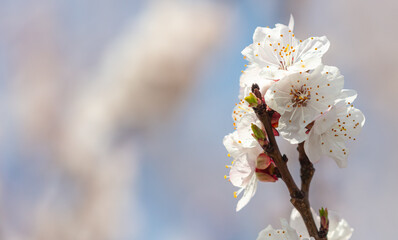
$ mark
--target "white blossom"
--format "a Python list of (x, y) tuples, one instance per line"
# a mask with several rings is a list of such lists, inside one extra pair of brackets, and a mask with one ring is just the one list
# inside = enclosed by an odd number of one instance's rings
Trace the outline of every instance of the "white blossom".
[(257, 240), (314, 240), (314, 238), (303, 237), (303, 235), (299, 233), (289, 225), (287, 221), (285, 219), (281, 219), (281, 221), (282, 229), (275, 229), (270, 225), (259, 233)]
[(253, 84), (257, 84), (260, 88), (260, 92), (261, 92), (263, 96), (269, 88), (276, 82), (276, 80), (268, 79), (260, 76), (260, 73), (261, 69), (258, 65), (254, 64), (249, 64), (249, 65), (246, 69), (241, 75), (240, 80), (240, 91), (239, 98), (243, 99), (243, 98), (247, 96), (252, 92), (251, 89)]
[[(346, 220), (341, 218), (337, 213), (332, 211), (328, 211), (329, 227), (327, 238), (329, 240), (348, 240), (352, 236), (353, 230), (348, 224)], [(304, 222), (299, 212), (294, 208), (292, 211), (290, 221), (290, 226), (300, 233), (304, 237), (308, 237), (308, 233), (305, 226)], [(320, 218), (315, 212), (311, 209), (313, 216), (318, 228), (319, 228)]]
[(356, 137), (360, 132), (365, 122), (365, 118), (362, 112), (350, 105), (357, 95), (352, 91), (343, 91), (341, 95), (346, 97), (344, 101), (340, 101), (319, 117), (315, 121), (312, 127), (307, 140), (304, 145), (305, 151), (311, 162), (317, 162), (324, 155), (328, 156), (334, 159), (339, 167), (346, 167), (347, 164), (348, 150), (345, 143), (348, 140), (356, 140)]
[(242, 142), (239, 136), (238, 131), (234, 131), (234, 132), (224, 137), (223, 143), (229, 153), (229, 156), (233, 158), (232, 164), (231, 166), (227, 165), (226, 167), (230, 168), (229, 179), (233, 185), (240, 188), (237, 192), (234, 192), (234, 197), (236, 198), (243, 192), (242, 198), (238, 202), (236, 210), (237, 211), (241, 210), (250, 200), (254, 195), (256, 191), (258, 181), (255, 174), (255, 170), (256, 166), (255, 162), (257, 157), (262, 151), (261, 147), (257, 144), (259, 146), (251, 147), (247, 147), (243, 146)]
[(233, 158), (232, 165), (226, 165), (230, 168), (229, 179), (233, 185), (240, 188), (237, 192), (233, 192), (236, 199), (243, 191), (243, 194), (237, 205), (236, 211), (238, 211), (246, 205), (254, 195), (256, 191), (258, 181), (255, 174), (256, 162), (257, 156), (264, 151), (252, 135), (251, 124), (254, 123), (261, 127), (261, 123), (258, 119), (252, 108), (249, 107), (247, 102), (241, 99), (240, 103), (236, 105), (233, 111), (233, 118), (236, 131), (224, 137), (223, 143), (227, 150), (229, 156)]
[(321, 37), (311, 37), (303, 41), (296, 38), (293, 32), (294, 21), (292, 15), (288, 26), (281, 24), (276, 24), (274, 29), (269, 28), (257, 27), (253, 36), (253, 43), (244, 49), (242, 53), (249, 62), (261, 69), (260, 75), (269, 79), (279, 79), (289, 73), (298, 72), (303, 72), (314, 69), (321, 64), (321, 58), (328, 49), (330, 45), (329, 41), (325, 36)]
[(281, 114), (279, 125), (277, 129), (284, 138), (292, 144), (296, 144), (302, 142), (308, 137), (306, 133), (307, 129), (305, 127), (313, 121), (318, 116), (324, 113), (327, 109), (331, 107), (340, 94), (344, 83), (344, 78), (336, 67), (319, 65), (312, 73), (302, 72), (290, 74), (273, 84), (267, 92), (264, 98), (269, 107)]

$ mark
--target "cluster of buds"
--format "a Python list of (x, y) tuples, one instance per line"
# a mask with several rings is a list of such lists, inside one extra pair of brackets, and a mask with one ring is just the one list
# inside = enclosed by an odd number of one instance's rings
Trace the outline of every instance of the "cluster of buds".
[(276, 173), (277, 173), (277, 169), (273, 160), (265, 153), (261, 153), (257, 158), (256, 163), (256, 167), (255, 172), (258, 180), (264, 182), (274, 182), (278, 180)]
[[(259, 181), (264, 182), (273, 182), (277, 181), (278, 177), (278, 171), (272, 158), (265, 152), (259, 154), (256, 160), (256, 166), (255, 173)], [(245, 101), (249, 104), (249, 106), (255, 109), (261, 105), (265, 104), (264, 100), (259, 90), (258, 85), (253, 84), (252, 89), (254, 93), (250, 93), (249, 96), (245, 97)], [(251, 125), (252, 132), (252, 136), (257, 140), (259, 144), (263, 149), (267, 149), (269, 146), (269, 142), (265, 130), (253, 123)], [(273, 130), (275, 135), (279, 135), (276, 129), (279, 119), (280, 115), (274, 111), (269, 108), (265, 110), (269, 113), (273, 123)]]

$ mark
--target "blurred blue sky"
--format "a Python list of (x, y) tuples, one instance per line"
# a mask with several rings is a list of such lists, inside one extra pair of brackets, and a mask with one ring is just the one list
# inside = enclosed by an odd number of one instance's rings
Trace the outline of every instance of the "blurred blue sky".
[[(227, 152), (222, 144), (223, 137), (233, 130), (231, 112), (235, 103), (239, 101), (237, 97), (239, 90), (239, 78), (245, 63), (240, 51), (251, 42), (253, 32), (259, 23), (272, 26), (277, 22), (282, 9), (283, 1), (262, 3), (258, 1), (243, 2), (235, 1), (232, 8), (236, 16), (228, 34), (224, 37), (220, 46), (213, 51), (203, 64), (197, 77), (199, 81), (193, 91), (188, 93), (182, 108), (164, 130), (160, 139), (155, 139), (156, 143), (146, 144), (145, 150), (146, 154), (141, 173), (146, 180), (142, 181), (141, 190), (142, 202), (148, 212), (148, 229), (144, 231), (144, 236), (150, 239), (161, 239), (172, 232), (178, 232), (185, 229), (197, 234), (203, 234), (205, 239), (255, 239), (259, 231), (266, 223), (255, 223), (250, 221), (251, 215), (257, 209), (255, 205), (249, 214), (244, 210), (238, 214), (234, 214), (236, 201), (233, 197), (234, 188), (222, 177), (229, 172), (223, 167), (231, 160), (226, 157)], [(288, 15), (283, 19), (288, 22)], [(151, 228), (156, 225), (156, 232)], [(224, 216), (225, 210), (230, 212)], [(264, 208), (258, 205), (259, 210)], [(198, 239), (192, 235), (192, 239)]]
[[(384, 239), (393, 237), (398, 192), (395, 186), (397, 179), (396, 119), (395, 104), (376, 86), (380, 80), (397, 74), (387, 75), (384, 62), (380, 62), (372, 70), (364, 63), (373, 61), (373, 51), (368, 54), (369, 60), (364, 60), (355, 34), (349, 35), (352, 29), (361, 28), (350, 12), (342, 12), (342, 21), (337, 21), (343, 1), (335, 3), (303, 1), (304, 7), (299, 8), (291, 0), (218, 1), (229, 9), (230, 15), (225, 24), (226, 30), (221, 43), (214, 47), (199, 68), (194, 87), (188, 91), (179, 106), (169, 106), (175, 115), (149, 131), (136, 134), (133, 141), (140, 147), (139, 156), (137, 186), (132, 187), (130, 195), (138, 206), (135, 210), (125, 209), (126, 229), (130, 228), (129, 222), (140, 222), (130, 227), (139, 229), (137, 239), (154, 240), (163, 239), (226, 239), (230, 240), (255, 239), (259, 231), (269, 224), (279, 227), (279, 217), (289, 218), (291, 208), (285, 186), (280, 182), (273, 184), (260, 183), (256, 196), (240, 213), (234, 213), (237, 200), (233, 198), (234, 187), (222, 177), (228, 173), (224, 166), (230, 161), (222, 143), (223, 136), (233, 131), (231, 114), (233, 106), (238, 101), (239, 77), (246, 63), (240, 52), (246, 46), (251, 43), (254, 30), (257, 26), (272, 26), (277, 23), (287, 24), (291, 13), (296, 17), (296, 36), (303, 39), (311, 35), (327, 35), (331, 42), (331, 48), (324, 58), (325, 64), (339, 66), (346, 80), (345, 87), (355, 89), (360, 93), (355, 105), (364, 112), (367, 121), (358, 142), (351, 144), (352, 150), (347, 169), (339, 170), (329, 158), (317, 165), (317, 172), (313, 182), (311, 198), (314, 208), (325, 206), (342, 214), (355, 230), (353, 239)], [(13, 115), (8, 100), (9, 81), (17, 75), (17, 61), (24, 52), (27, 37), (43, 43), (42, 48), (51, 48), (63, 58), (61, 69), (65, 82), (65, 92), (72, 91), (95, 69), (105, 49), (132, 20), (136, 19), (148, 3), (144, 1), (40, 1), (36, 2), (4, 0), (0, 3), (0, 31), (4, 33), (0, 38), (0, 91), (4, 100), (1, 104), (2, 123), (0, 153), (0, 167), (2, 190), (8, 195), (1, 204), (5, 209), (1, 214), (7, 217), (7, 224), (24, 232), (23, 209), (16, 212), (6, 206), (34, 205), (39, 196), (49, 184), (41, 175), (41, 166), (49, 163), (46, 146), (35, 150), (36, 155), (29, 150), (21, 150), (25, 147), (20, 138), (19, 119)], [(42, 33), (39, 28), (26, 29), (29, 21), (35, 21), (42, 12), (51, 12), (56, 22), (48, 22), (49, 31)], [(290, 156), (292, 169), (298, 177), (295, 148), (281, 142), (283, 150)], [(46, 38), (56, 38), (56, 45), (46, 45)], [(385, 18), (381, 12), (375, 12), (373, 17), (380, 21)], [(43, 163), (27, 168), (25, 161)], [(128, 229), (124, 239), (133, 239)], [(385, 73), (374, 80), (375, 72)], [(362, 13), (358, 18), (366, 20), (366, 14)], [(365, 1), (368, 10), (371, 6), (370, 1)], [(395, 90), (397, 85), (390, 85)], [(382, 218), (389, 213), (387, 219)]]

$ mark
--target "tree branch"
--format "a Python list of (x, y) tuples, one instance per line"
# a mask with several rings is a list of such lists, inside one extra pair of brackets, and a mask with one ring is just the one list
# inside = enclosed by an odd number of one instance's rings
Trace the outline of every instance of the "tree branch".
[(253, 108), (257, 116), (262, 123), (265, 129), (268, 138), (269, 144), (262, 146), (264, 150), (274, 161), (278, 169), (282, 179), (285, 182), (290, 194), (291, 198), (304, 198), (304, 195), (300, 189), (299, 189), (289, 171), (286, 164), (288, 159), (284, 154), (282, 157), (273, 132), (271, 123), (270, 118), (266, 110), (266, 104), (261, 104), (254, 108)]
[(326, 237), (322, 237), (320, 236), (312, 214), (308, 197), (310, 183), (315, 170), (304, 151), (303, 143), (299, 144), (298, 148), (300, 153), (301, 175), (302, 185), (300, 190), (292, 177), (287, 165), (287, 156), (281, 154), (272, 129), (271, 118), (267, 110), (267, 106), (264, 101), (257, 85), (253, 85), (252, 89), (253, 93), (262, 101), (257, 106), (253, 108), (257, 116), (262, 123), (266, 131), (269, 143), (262, 145), (262, 147), (267, 154), (273, 159), (282, 179), (287, 187), (288, 188), (293, 206), (300, 212), (310, 236), (314, 237), (317, 240), (326, 240)]

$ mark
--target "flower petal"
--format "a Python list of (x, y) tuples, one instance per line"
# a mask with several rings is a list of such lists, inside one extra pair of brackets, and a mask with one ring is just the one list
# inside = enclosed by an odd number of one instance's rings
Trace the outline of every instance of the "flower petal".
[(321, 58), (319, 57), (315, 57), (311, 58), (300, 61), (295, 62), (294, 64), (288, 67), (289, 72), (290, 71), (299, 72), (305, 72), (316, 68), (322, 64)]
[(258, 143), (256, 139), (252, 136), (253, 131), (252, 133), (251, 124), (253, 123), (257, 125), (257, 126), (261, 126), (262, 123), (259, 121), (255, 113), (253, 112), (251, 113), (247, 113), (243, 115), (240, 119), (237, 124), (237, 130), (239, 138), (239, 140), (244, 148), (250, 148), (258, 146)]
[(258, 182), (255, 174), (254, 173), (249, 183), (244, 190), (243, 196), (241, 198), (238, 202), (237, 205), (236, 210), (237, 212), (241, 210), (244, 206), (246, 206), (251, 199), (254, 195), (256, 191)]
[(304, 148), (305, 152), (309, 159), (312, 163), (315, 163), (319, 161), (322, 155), (321, 144), (320, 139), (320, 135), (314, 133), (313, 130), (311, 130), (308, 138), (305, 142), (304, 144)]
[(293, 240), (299, 240), (298, 234), (296, 230), (289, 226), (288, 221), (287, 223), (286, 219), (281, 219), (281, 222), (282, 228), (286, 231), (285, 236), (288, 238), (286, 239)]
[(294, 19), (292, 15), (291, 13), (289, 22), (288, 27), (292, 32), (294, 28)]
[(343, 89), (341, 92), (340, 96), (338, 97), (337, 102), (343, 101), (347, 104), (349, 105), (352, 104), (357, 97), (357, 92), (355, 90), (347, 89)]
[(345, 125), (348, 133), (346, 139), (346, 140), (355, 137), (359, 135), (365, 122), (365, 117), (363, 113), (360, 110), (353, 107), (348, 107), (348, 111), (346, 112), (344, 116), (346, 120), (346, 124)]
[(235, 130), (234, 132), (229, 134), (224, 137), (223, 142), (224, 145), (228, 152), (231, 156), (233, 158), (237, 158), (241, 153), (241, 147), (236, 140), (238, 138), (237, 133)]
[(258, 84), (260, 88), (262, 95), (264, 95), (269, 88), (275, 83), (275, 81), (261, 76), (259, 74), (261, 70), (257, 65), (251, 64), (250, 64), (245, 71), (241, 74), (240, 81), (240, 92), (239, 99), (242, 99), (247, 96), (251, 93), (251, 88), (253, 84)]
[(253, 37), (253, 43), (259, 43), (263, 42), (266, 38), (266, 35), (265, 28), (261, 27), (257, 27), (254, 32)]
[(264, 78), (276, 80), (280, 79), (284, 77), (290, 73), (288, 71), (277, 68), (264, 68), (260, 71), (259, 75)]
[(327, 131), (336, 123), (337, 119), (337, 107), (333, 106), (325, 112), (315, 119), (315, 122), (311, 130), (311, 132), (312, 132), (317, 135), (320, 135)]
[(300, 61), (301, 60), (305, 61), (311, 58), (320, 58), (326, 53), (330, 46), (330, 43), (326, 36), (321, 36), (323, 37), (312, 37), (305, 40), (297, 46), (297, 54), (296, 61)]
[(268, 225), (267, 227), (260, 232), (257, 238), (257, 240), (271, 240), (273, 239), (269, 237), (271, 236), (272, 238), (272, 236), (276, 236), (276, 232), (271, 225)]
[(345, 144), (345, 142), (343, 138), (335, 135), (332, 134), (334, 133), (329, 133), (321, 135), (321, 140), (324, 144), (322, 146), (322, 150), (324, 154), (334, 159), (336, 163), (340, 168), (344, 168), (347, 166), (348, 150)]
[[(305, 114), (299, 113), (297, 113), (297, 110), (296, 111), (290, 112), (286, 112), (282, 116), (279, 121), (278, 127), (277, 129), (282, 137), (287, 140), (292, 144), (296, 144), (300, 143), (304, 141), (308, 138), (308, 134), (306, 134), (307, 129), (305, 129), (301, 124), (297, 124), (304, 122), (303, 118)], [(304, 108), (296, 108), (299, 111)]]
[(238, 159), (234, 160), (234, 162), (231, 168), (229, 176), (232, 184), (237, 187), (245, 187), (248, 183), (250, 180), (250, 174), (252, 174), (254, 169), (253, 168), (249, 163), (247, 158), (247, 154), (242, 154)]
[(338, 222), (338, 223), (337, 227), (328, 233), (328, 240), (349, 240), (351, 237), (354, 230), (354, 229), (350, 227), (346, 220), (342, 219)]

